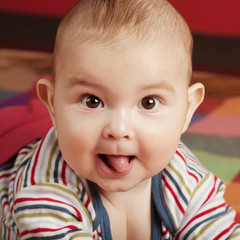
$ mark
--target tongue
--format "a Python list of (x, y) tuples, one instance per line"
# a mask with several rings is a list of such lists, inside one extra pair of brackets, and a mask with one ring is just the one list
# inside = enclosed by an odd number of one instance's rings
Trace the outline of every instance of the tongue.
[(105, 158), (107, 158), (108, 165), (114, 169), (119, 173), (122, 173), (128, 170), (130, 165), (129, 164), (129, 157), (125, 156), (117, 156), (109, 155)]

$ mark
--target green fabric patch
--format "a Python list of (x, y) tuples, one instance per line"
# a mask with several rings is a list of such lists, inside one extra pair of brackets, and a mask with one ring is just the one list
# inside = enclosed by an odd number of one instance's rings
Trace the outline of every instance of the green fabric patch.
[(222, 156), (203, 151), (196, 150), (192, 150), (192, 151), (199, 161), (210, 171), (223, 180), (229, 181), (233, 179), (237, 174), (240, 170), (240, 158), (236, 158), (232, 157)]
[(194, 134), (186, 133), (182, 135), (182, 140), (184, 144), (193, 151), (195, 150), (204, 151), (221, 156), (231, 157), (239, 159), (239, 163), (240, 165), (240, 137), (226, 137), (214, 136), (206, 135)]

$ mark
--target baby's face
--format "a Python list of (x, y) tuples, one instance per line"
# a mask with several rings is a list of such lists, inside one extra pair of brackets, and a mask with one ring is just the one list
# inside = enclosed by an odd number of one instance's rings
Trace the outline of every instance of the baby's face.
[(181, 60), (175, 52), (164, 47), (156, 49), (145, 45), (128, 46), (122, 53), (105, 46), (92, 45), (76, 47), (68, 56), (60, 75), (56, 80), (54, 92), (54, 120), (63, 156), (72, 169), (82, 176), (94, 182), (102, 189), (109, 192), (124, 191), (131, 189), (159, 172), (168, 164), (176, 150), (181, 134), (187, 128), (185, 121), (186, 117), (188, 96), (187, 69), (181, 65)]

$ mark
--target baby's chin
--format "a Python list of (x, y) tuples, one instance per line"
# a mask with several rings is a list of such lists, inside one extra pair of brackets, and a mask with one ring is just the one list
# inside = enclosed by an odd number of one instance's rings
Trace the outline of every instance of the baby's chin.
[(151, 176), (150, 178), (143, 179), (135, 182), (133, 181), (128, 181), (124, 182), (124, 180), (120, 180), (113, 183), (103, 184), (99, 184), (95, 183), (98, 190), (101, 193), (107, 192), (108, 193), (126, 193), (139, 187), (145, 183), (149, 180), (151, 180)]
[(95, 184), (99, 192), (101, 193), (105, 192), (110, 193), (120, 193), (127, 192), (134, 188), (136, 186), (134, 185), (130, 185), (132, 186), (126, 184), (123, 184), (123, 183), (119, 186), (115, 184), (104, 185), (102, 184)]

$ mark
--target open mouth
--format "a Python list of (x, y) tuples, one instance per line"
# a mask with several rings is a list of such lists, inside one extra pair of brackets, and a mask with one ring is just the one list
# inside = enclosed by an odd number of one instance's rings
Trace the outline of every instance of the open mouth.
[(134, 158), (134, 156), (115, 155), (98, 154), (99, 159), (105, 164), (107, 168), (113, 172), (120, 174), (122, 174), (126, 173), (130, 170), (132, 165), (132, 161)]

